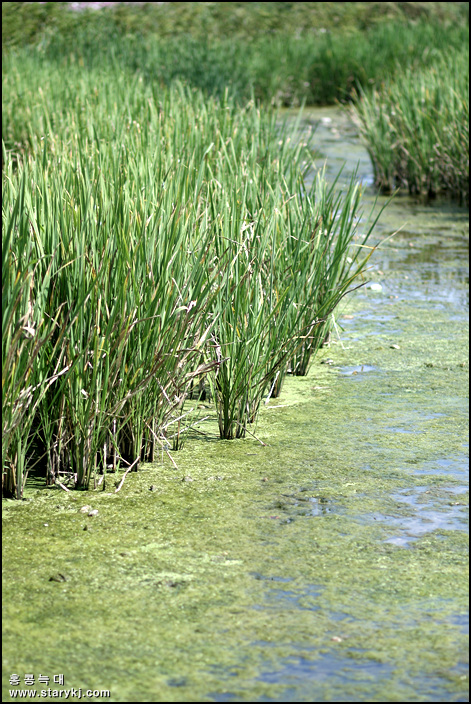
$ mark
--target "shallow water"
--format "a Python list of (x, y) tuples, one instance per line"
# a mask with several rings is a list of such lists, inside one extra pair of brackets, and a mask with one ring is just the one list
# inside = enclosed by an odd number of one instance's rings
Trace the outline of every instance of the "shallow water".
[[(387, 208), (374, 235), (377, 241), (404, 228), (375, 253), (369, 279), (382, 289), (361, 288), (337, 314), (338, 338), (320, 354), (307, 378), (287, 378), (281, 397), (266, 405), (254, 432), (267, 446), (250, 437), (240, 441), (217, 441), (214, 417), (200, 426), (208, 435), (192, 437), (175, 456), (178, 472), (166, 459), (129, 476), (118, 495), (109, 476), (106, 491), (85, 493), (29, 487), (26, 502), (4, 501), (4, 628), (3, 701), (11, 701), (8, 680), (12, 673), (50, 676), (64, 674), (65, 684), (56, 688), (110, 689), (113, 701), (468, 701), (467, 635), (468, 407), (468, 315), (467, 212), (447, 203), (421, 204), (399, 195)], [(347, 155), (345, 179), (360, 159), (367, 209), (374, 199), (370, 161), (342, 112), (324, 108), (305, 116), (308, 121), (324, 118), (315, 136), (333, 174)], [(79, 511), (85, 504), (100, 511), (94, 518)], [(61, 573), (66, 581), (48, 581)]]

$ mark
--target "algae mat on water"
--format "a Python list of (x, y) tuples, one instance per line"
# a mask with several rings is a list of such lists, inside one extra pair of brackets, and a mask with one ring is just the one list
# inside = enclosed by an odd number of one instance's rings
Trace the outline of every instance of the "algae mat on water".
[[(455, 234), (433, 250), (433, 238), (398, 237), (372, 275), (383, 290), (362, 289), (343, 311), (341, 341), (324, 350), (307, 378), (287, 378), (281, 397), (266, 406), (255, 432), (268, 446), (254, 440), (217, 441), (215, 420), (206, 422), (208, 436), (190, 439), (175, 456), (178, 471), (166, 460), (129, 476), (117, 495), (108, 474), (106, 491), (86, 493), (30, 488), (25, 502), (4, 501), (3, 701), (11, 701), (19, 689), (82, 689), (84, 699), (99, 701), (99, 695), (85, 696), (86, 690), (109, 690), (111, 701), (467, 701), (467, 496), (466, 491), (468, 378), (463, 239)], [(34, 674), (36, 684), (25, 687), (25, 674)], [(20, 677), (19, 687), (8, 684), (13, 673)], [(53, 675), (64, 675), (64, 684), (54, 683)], [(39, 675), (50, 677), (49, 685), (38, 682)]]

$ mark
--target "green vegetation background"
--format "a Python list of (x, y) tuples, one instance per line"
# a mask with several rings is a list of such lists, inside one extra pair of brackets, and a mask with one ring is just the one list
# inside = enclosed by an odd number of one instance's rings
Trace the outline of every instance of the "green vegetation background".
[(406, 66), (413, 68), (430, 65), (442, 51), (463, 46), (468, 36), (469, 3), (457, 2), (318, 2), (240, 2), (119, 3), (99, 10), (71, 11), (67, 3), (29, 3), (11, 2), (2, 4), (2, 43), (4, 52), (16, 47), (31, 46), (50, 59), (60, 59), (66, 63), (83, 62), (83, 66), (93, 66), (107, 58), (166, 85), (176, 78), (213, 94), (222, 95), (227, 86), (242, 100), (253, 97), (276, 105), (326, 104), (351, 98), (352, 89), (379, 83)]
[(23, 2), (4, 2), (2, 6), (2, 41), (4, 46), (38, 41), (47, 29), (69, 34), (93, 21), (97, 24), (109, 24), (117, 34), (155, 35), (160, 37), (189, 36), (199, 40), (236, 38), (248, 40), (259, 39), (261, 34), (285, 34), (305, 37), (324, 30), (363, 31), (385, 22), (400, 21), (432, 20), (441, 23), (458, 23), (469, 17), (469, 3), (465, 2), (204, 2), (122, 3), (102, 8), (102, 12), (97, 14), (91, 9), (86, 7), (80, 12), (70, 12), (66, 2), (27, 3)]

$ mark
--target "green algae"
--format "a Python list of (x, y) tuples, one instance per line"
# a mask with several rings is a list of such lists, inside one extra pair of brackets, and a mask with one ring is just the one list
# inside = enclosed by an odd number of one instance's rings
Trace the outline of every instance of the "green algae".
[[(466, 539), (459, 531), (426, 535), (409, 551), (385, 543), (394, 531), (386, 522), (358, 521), (359, 515), (403, 515), (411, 510), (390, 497), (397, 488), (424, 483), (422, 479), (388, 461), (386, 449), (399, 449), (392, 434), (380, 433), (381, 452), (362, 447), (361, 432), (342, 433), (341, 447), (337, 441), (338, 428), (351, 427), (350, 414), (361, 427), (363, 414), (371, 412), (369, 380), (356, 384), (367, 396), (338, 399), (338, 375), (320, 366), (301, 384), (305, 387), (294, 404), (298, 379), (288, 379), (284, 399), (288, 407), (266, 411), (256, 432), (269, 444), (266, 448), (249, 439), (236, 443), (202, 442), (177, 454), (178, 473), (169, 464), (150, 466), (128, 478), (120, 493), (67, 494), (53, 489), (44, 490), (32, 501), (7, 505), (5, 526), (6, 544), (16, 547), (3, 558), (6, 572), (4, 617), (7, 671), (64, 671), (71, 686), (108, 687), (115, 701), (197, 701), (226, 689), (246, 700), (277, 696), (279, 686), (255, 678), (291, 653), (311, 661), (335, 649), (356, 660), (394, 664), (388, 680), (386, 699), (395, 702), (394, 690), (410, 700), (415, 678), (440, 671), (452, 691), (462, 691), (462, 681), (451, 676), (463, 657), (465, 636), (449, 618), (465, 607)], [(439, 417), (427, 426), (428, 441), (410, 452), (432, 458), (440, 448), (444, 421)], [(299, 604), (266, 600), (273, 577), (278, 590), (299, 593)], [(453, 481), (439, 475), (428, 478), (430, 485), (449, 499)], [(332, 512), (306, 517), (305, 499), (321, 501)], [(100, 510), (95, 518), (78, 512), (84, 502)], [(67, 575), (67, 582), (55, 584), (47, 580), (58, 571)], [(305, 585), (319, 585), (320, 593), (310, 597)], [(372, 683), (359, 682), (357, 692), (371, 691)], [(380, 464), (364, 470), (373, 453)], [(321, 384), (327, 387), (320, 399), (314, 387)], [(375, 426), (393, 422), (383, 407), (384, 420)], [(340, 623), (331, 617), (334, 611), (345, 615)], [(330, 686), (332, 698), (339, 692), (339, 683)], [(460, 442), (459, 429), (455, 427), (457, 449)], [(390, 677), (400, 685), (396, 691)]]
[[(4, 626), (3, 701), (10, 701), (8, 678), (12, 673), (65, 674), (64, 688), (110, 689), (112, 701), (284, 701), (467, 701), (466, 635), (468, 542), (464, 527), (469, 496), (464, 491), (467, 448), (467, 327), (460, 297), (443, 295), (444, 290), (466, 291), (458, 266), (463, 244), (462, 231), (454, 231), (455, 213), (445, 229), (442, 211), (432, 211), (428, 221), (438, 222), (439, 231), (427, 234), (422, 213), (407, 235), (397, 237), (370, 275), (384, 290), (362, 289), (337, 316), (342, 335), (317, 357), (308, 378), (287, 378), (280, 398), (267, 403), (253, 432), (266, 446), (253, 437), (237, 441), (216, 441), (216, 414), (199, 426), (207, 435), (193, 435), (174, 457), (178, 470), (167, 459), (128, 475), (120, 493), (114, 493), (115, 475), (108, 474), (105, 491), (66, 493), (56, 488), (28, 487), (25, 502), (4, 501)], [(449, 518), (451, 528), (425, 526), (422, 511)], [(432, 263), (439, 279), (430, 283), (423, 270)], [(80, 511), (85, 505), (99, 511), (94, 517)], [(411, 521), (422, 521), (420, 531), (410, 530)], [(59, 573), (66, 581), (48, 581)]]

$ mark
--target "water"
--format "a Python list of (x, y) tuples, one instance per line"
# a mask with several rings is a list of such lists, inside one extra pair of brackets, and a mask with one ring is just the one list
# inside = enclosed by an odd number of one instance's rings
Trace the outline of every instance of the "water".
[[(427, 322), (432, 328), (423, 330), (421, 343), (433, 347), (433, 317), (446, 328), (451, 339), (468, 321), (467, 213), (447, 203), (422, 205), (407, 197), (401, 196), (390, 204), (375, 234), (377, 242), (402, 228), (375, 258), (372, 279), (382, 283), (360, 292), (361, 304), (358, 316), (348, 315), (341, 322), (346, 333), (338, 341), (342, 345), (362, 339), (366, 327), (370, 336), (376, 336), (391, 343), (388, 347), (399, 351), (405, 342), (407, 364), (407, 334), (420, 316), (410, 309), (416, 307), (427, 312)], [(466, 531), (469, 523), (466, 493), (469, 463), (467, 455), (453, 456), (457, 449), (450, 437), (449, 449), (443, 434), (441, 455), (431, 460), (424, 456), (414, 459), (413, 473), (417, 476), (430, 476), (431, 485), (412, 485), (390, 494), (390, 512), (366, 512), (356, 517), (364, 526), (375, 522), (395, 531), (393, 536), (384, 538), (384, 543), (407, 549), (428, 534), (446, 535), (453, 531)], [(261, 677), (262, 681), (286, 685), (280, 698), (260, 698), (260, 701), (348, 701), (371, 700), (385, 691), (392, 674), (391, 665), (366, 659), (359, 663), (330, 651), (312, 660), (301, 657), (281, 659), (275, 667), (267, 667)], [(452, 387), (445, 391), (450, 397), (434, 398), (428, 414), (421, 403), (416, 409), (412, 398), (406, 404), (393, 392), (384, 392), (384, 386), (394, 373), (394, 365), (369, 364), (365, 363), (331, 368), (347, 383), (375, 379), (370, 387), (378, 405), (385, 405), (379, 396), (389, 395), (393, 408), (386, 426), (383, 421), (384, 410), (367, 416), (367, 436), (385, 433), (403, 438), (402, 443), (392, 448), (398, 469), (409, 469), (411, 444), (417, 434), (427, 435), (427, 422), (447, 422), (458, 412), (464, 425), (467, 412), (466, 398), (454, 404)], [(370, 206), (377, 197), (372, 191), (373, 175), (368, 156), (359, 143), (355, 128), (341, 112), (327, 109), (310, 111), (307, 123), (317, 122), (314, 144), (326, 160), (326, 172), (333, 177), (343, 168), (341, 183), (346, 184), (355, 169), (365, 188), (365, 203)], [(416, 701), (467, 701), (465, 696), (446, 699), (446, 678), (438, 674), (427, 679), (417, 673), (413, 686)], [(301, 593), (273, 589), (267, 594), (266, 603), (271, 605), (278, 600), (280, 610), (286, 602), (301, 609), (302, 595), (312, 594), (312, 588), (306, 585)], [(426, 369), (443, 368), (457, 363), (446, 355), (438, 362), (426, 362)], [(448, 618), (466, 629), (468, 614), (457, 614)], [(352, 678), (356, 684), (365, 682), (365, 694), (350, 693)], [(465, 682), (468, 668), (461, 662), (455, 673)], [(446, 475), (438, 490), (433, 488), (433, 476)], [(378, 442), (369, 445), (384, 456), (386, 449)], [(335, 620), (334, 612), (330, 612), (331, 622)], [(386, 199), (379, 197), (379, 207)], [(351, 386), (346, 393), (355, 394)], [(313, 514), (303, 511), (304, 518)], [(464, 357), (460, 365), (466, 366)]]

